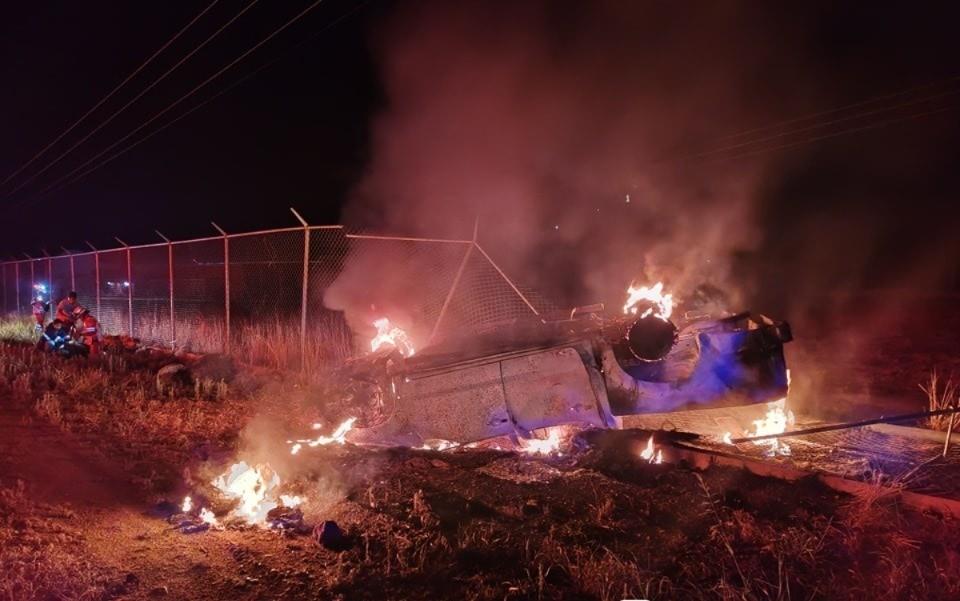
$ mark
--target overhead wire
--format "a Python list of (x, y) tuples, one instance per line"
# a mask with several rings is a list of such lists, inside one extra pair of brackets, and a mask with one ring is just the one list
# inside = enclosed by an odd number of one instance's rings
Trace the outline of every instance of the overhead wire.
[(954, 104), (930, 110), (876, 122), (808, 138), (790, 143), (763, 148), (730, 156), (718, 157), (712, 160), (720, 161), (731, 160), (768, 153), (778, 150), (786, 149), (807, 144), (826, 139), (877, 128), (896, 123), (911, 120), (960, 108), (960, 105)]
[(120, 108), (100, 123), (93, 129), (41, 169), (37, 171), (5, 195), (9, 197), (31, 183), (37, 178), (52, 167), (108, 124), (115, 118), (137, 101), (198, 52), (256, 4), (260, 0), (252, 0), (235, 15), (181, 59)]
[(781, 127), (863, 106), (890, 99), (910, 94), (916, 91), (955, 82), (960, 81), (960, 74), (949, 77), (883, 94), (849, 104), (792, 118), (766, 125), (742, 131), (724, 135), (714, 139), (714, 141), (719, 141), (777, 129)]
[(58, 142), (67, 135), (122, 88), (146, 67), (160, 54), (174, 42), (217, 4), (220, 0), (214, 0), (197, 14), (183, 27), (170, 38), (107, 94), (103, 97), (80, 117), (26, 162), (7, 176), (0, 184), (0, 186), (5, 185), (12, 179), (32, 164)]
[[(858, 120), (875, 115), (886, 113), (898, 109), (925, 103), (944, 97), (960, 94), (960, 89), (953, 89), (895, 104), (856, 113), (782, 132), (733, 144), (672, 159), (665, 159), (654, 163), (670, 163), (702, 158), (710, 156), (791, 136), (806, 132), (820, 129), (841, 123)], [(838, 111), (823, 111), (823, 115)]]
[[(58, 187), (51, 190), (53, 192), (78, 181), (87, 175), (101, 168), (110, 162), (129, 151), (205, 106), (221, 96), (232, 90), (278, 62), (282, 59), (277, 58), (262, 65), (205, 100), (198, 104), (139, 139), (78, 174), (73, 179), (61, 183)], [(297, 48), (343, 21), (371, 2), (373, 0), (364, 0), (308, 38), (296, 45)]]
[(318, 6), (324, 0), (315, 0), (303, 10), (282, 25), (260, 41), (175, 101), (151, 117), (146, 121), (71, 171), (40, 191), (39, 196), (43, 196), (64, 181), (68, 179), (164, 115), (238, 63), (285, 30), (291, 25)]

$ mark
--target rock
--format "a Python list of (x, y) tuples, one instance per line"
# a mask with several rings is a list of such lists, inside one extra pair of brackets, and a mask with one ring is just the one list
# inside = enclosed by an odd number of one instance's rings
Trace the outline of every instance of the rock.
[(185, 365), (178, 363), (171, 363), (161, 368), (156, 375), (158, 389), (163, 390), (192, 385), (192, 379), (190, 371)]
[(193, 372), (197, 378), (215, 381), (223, 381), (230, 384), (237, 375), (237, 368), (232, 358), (225, 355), (220, 355), (212, 354), (210, 355), (204, 355), (191, 366)]
[(151, 597), (157, 597), (166, 596), (169, 592), (168, 586), (159, 586), (155, 587), (148, 592)]
[(341, 551), (349, 548), (349, 541), (338, 525), (333, 520), (327, 520), (318, 525), (314, 530), (314, 534), (315, 538), (320, 545), (328, 549), (336, 551)]

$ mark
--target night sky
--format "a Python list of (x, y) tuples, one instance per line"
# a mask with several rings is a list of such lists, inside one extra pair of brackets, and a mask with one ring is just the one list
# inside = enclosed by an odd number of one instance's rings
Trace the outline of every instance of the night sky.
[[(807, 3), (684, 3), (682, 10), (665, 3), (568, 2), (482, 3), (401, 2), (329, 0), (155, 125), (161, 125), (267, 64), (266, 68), (175, 125), (87, 176), (45, 195), (42, 190), (138, 125), (311, 3), (299, 1), (259, 2), (220, 36), (101, 131), (27, 186), (10, 195), (12, 189), (76, 141), (247, 4), (222, 0), (142, 74), (25, 171), (0, 189), (6, 212), (0, 249), (5, 255), (81, 247), (84, 239), (108, 246), (115, 234), (130, 243), (155, 242), (154, 228), (176, 239), (212, 234), (211, 219), (230, 232), (295, 225), (286, 208), (294, 205), (313, 223), (349, 222), (374, 229), (416, 231), (422, 219), (396, 219), (406, 197), (421, 196), (498, 177), (494, 170), (428, 186), (396, 184), (397, 202), (390, 201), (400, 157), (432, 137), (431, 111), (466, 125), (455, 137), (468, 172), (472, 153), (509, 154), (512, 162), (573, 161), (585, 166), (604, 152), (629, 159), (610, 169), (609, 186), (594, 186), (561, 167), (538, 179), (531, 230), (540, 267), (554, 273), (563, 261), (583, 262), (584, 236), (562, 236), (569, 222), (634, 219), (623, 198), (633, 192), (633, 206), (644, 204), (643, 186), (624, 172), (655, 173), (660, 191), (682, 181), (685, 200), (711, 188), (715, 180), (764, 159), (763, 171), (750, 174), (750, 200), (724, 228), (735, 228), (740, 215), (749, 222), (724, 249), (733, 274), (755, 282), (793, 280), (804, 290), (823, 285), (894, 286), (922, 271), (935, 286), (956, 286), (960, 137), (960, 45), (952, 3), (811, 2)], [(2, 27), (0, 178), (7, 176), (59, 134), (209, 3), (201, 1), (148, 5), (126, 2), (48, 2), (8, 6)], [(445, 93), (443, 105), (421, 101), (454, 85), (502, 81), (494, 71), (516, 57), (521, 61), (531, 46), (554, 73), (583, 73), (584, 88), (608, 97), (630, 96), (638, 64), (649, 71), (644, 97), (663, 92), (647, 105), (652, 126), (625, 132), (629, 120), (605, 122), (607, 105), (579, 97), (558, 110), (556, 122), (525, 137), (521, 151), (514, 142), (518, 121), (509, 121), (510, 104), (495, 104), (508, 148), (486, 148), (491, 127), (483, 125), (484, 89), (461, 97)], [(743, 140), (729, 135), (901, 91), (885, 103), (853, 109), (856, 113), (904, 102), (904, 107), (831, 126), (823, 123), (851, 111), (798, 123), (820, 125), (808, 133), (704, 157), (697, 155)], [(535, 100), (549, 81), (533, 71), (521, 95)], [(453, 213), (469, 223), (484, 202), (468, 200)], [(654, 142), (640, 151), (620, 142), (649, 133)], [(699, 201), (677, 200), (674, 213), (696, 215)], [(635, 35), (614, 28), (633, 19), (646, 27)], [(479, 99), (460, 117), (456, 98)], [(644, 229), (644, 234), (675, 237), (673, 228)], [(563, 132), (570, 110), (578, 111), (576, 128)], [(723, 199), (709, 202), (711, 216), (723, 214)], [(422, 155), (443, 159), (451, 153), (434, 147)], [(771, 294), (782, 302), (791, 287), (783, 284)], [(615, 139), (618, 146), (597, 151), (598, 140)], [(833, 135), (846, 127), (867, 127), (864, 131)], [(441, 176), (452, 168), (434, 159)], [(423, 160), (409, 169), (431, 171)], [(600, 72), (610, 86), (589, 79)], [(511, 219), (499, 205), (497, 219)], [(739, 94), (709, 92), (724, 87)], [(449, 27), (449, 40), (436, 33)]]

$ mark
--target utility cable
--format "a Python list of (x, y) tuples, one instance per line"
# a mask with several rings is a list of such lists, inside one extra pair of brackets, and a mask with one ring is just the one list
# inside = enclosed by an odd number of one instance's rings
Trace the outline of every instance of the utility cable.
[(33, 181), (82, 144), (116, 117), (148, 92), (215, 38), (223, 31), (256, 4), (259, 0), (253, 0), (227, 22), (149, 85), (132, 99), (115, 112), (75, 143), (40, 170), (36, 172), (8, 193), (7, 197), (12, 195)]
[(8, 175), (0, 184), (2, 187), (33, 163), (107, 101), (154, 60), (160, 54), (217, 4), (218, 0), (214, 0), (158, 49), (106, 95), (64, 131), (55, 138), (24, 164)]
[(290, 26), (319, 5), (324, 0), (316, 0), (310, 5), (232, 61), (199, 84), (175, 101), (127, 134), (76, 168), (49, 185), (40, 192), (40, 196), (44, 195), (62, 182), (70, 178), (101, 157), (164, 115), (238, 63), (282, 32)]
[[(171, 126), (223, 95), (280, 61), (282, 56), (262, 65), (212, 96), (136, 141), (130, 144), (79, 174), (69, 181), (63, 183), (55, 189), (50, 191), (54, 192), (78, 181), (87, 175), (95, 171)], [(299, 43), (296, 47), (300, 47), (322, 33), (334, 27), (345, 19), (351, 16), (373, 0), (366, 0), (342, 15), (308, 38)]]

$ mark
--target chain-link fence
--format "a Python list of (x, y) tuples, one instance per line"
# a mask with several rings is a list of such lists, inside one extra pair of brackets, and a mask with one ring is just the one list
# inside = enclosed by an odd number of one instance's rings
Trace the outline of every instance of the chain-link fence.
[(352, 355), (373, 336), (373, 318), (384, 315), (405, 328), (420, 345), (439, 340), (451, 333), (539, 315), (549, 308), (542, 299), (513, 283), (475, 240), (431, 239), (348, 233), (342, 226), (306, 226), (300, 227), (76, 253), (0, 263), (3, 313), (29, 315), (31, 302), (39, 293), (54, 306), (72, 290), (77, 291), (80, 303), (92, 310), (107, 335), (127, 335), (149, 343), (190, 351), (238, 353), (251, 362), (273, 366), (310, 368)]

